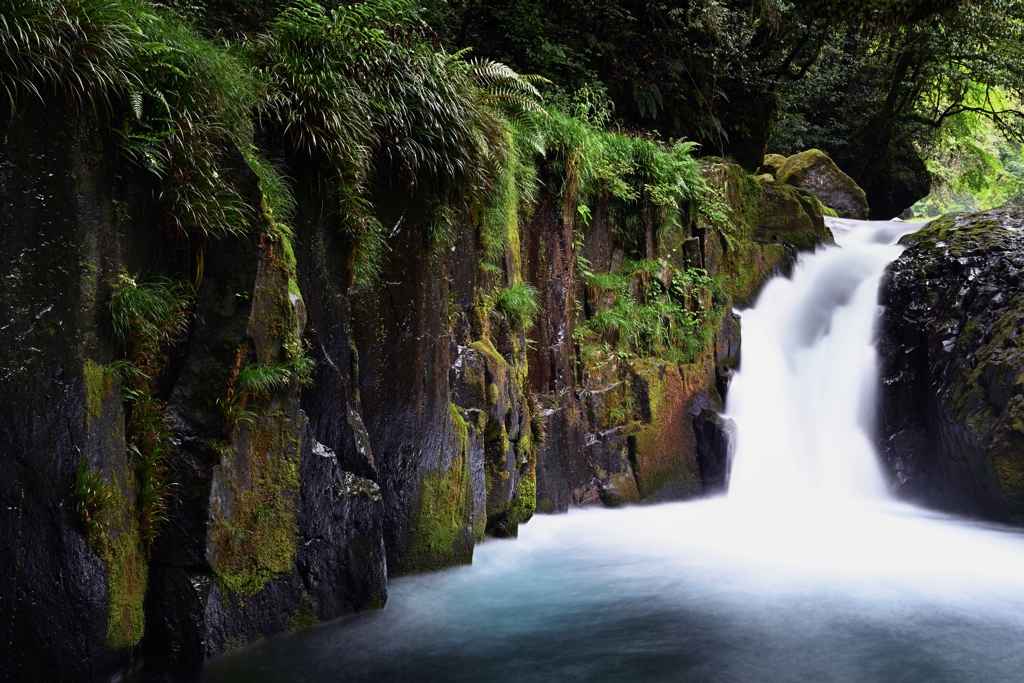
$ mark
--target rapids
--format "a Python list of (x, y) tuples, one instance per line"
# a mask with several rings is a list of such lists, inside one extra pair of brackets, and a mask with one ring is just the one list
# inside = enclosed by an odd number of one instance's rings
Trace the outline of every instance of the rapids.
[(494, 683), (534, 681), (616, 681), (869, 683), (1020, 682), (1024, 671), (1024, 532), (937, 514), (897, 502), (888, 495), (872, 443), (876, 378), (873, 334), (879, 280), (887, 263), (899, 255), (898, 237), (914, 227), (902, 224), (830, 220), (838, 245), (801, 258), (791, 278), (768, 282), (753, 309), (742, 311), (743, 363), (730, 388), (726, 412), (738, 425), (729, 495), (715, 499), (614, 510), (590, 509), (534, 518), (515, 541), (490, 541), (476, 549), (473, 566), (392, 581), (386, 610), (346, 618), (232, 653), (206, 666), (203, 679), (208, 682), (455, 681)]

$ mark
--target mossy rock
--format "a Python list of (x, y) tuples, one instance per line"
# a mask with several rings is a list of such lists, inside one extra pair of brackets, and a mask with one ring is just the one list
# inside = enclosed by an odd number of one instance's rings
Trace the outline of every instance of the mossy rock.
[(769, 174), (776, 178), (780, 169), (788, 158), (779, 154), (769, 154), (765, 156), (761, 166), (756, 170), (756, 175)]
[(830, 157), (818, 149), (813, 149), (788, 157), (775, 174), (776, 181), (812, 191), (822, 203), (833, 210), (841, 217), (865, 220), (868, 215), (868, 206), (866, 194), (853, 179), (840, 170)]
[(834, 243), (834, 238), (824, 222), (821, 204), (813, 194), (792, 186), (776, 183), (762, 184), (762, 199), (760, 208), (758, 237), (763, 241), (774, 242), (785, 242), (793, 245), (798, 251), (813, 251), (818, 245)]

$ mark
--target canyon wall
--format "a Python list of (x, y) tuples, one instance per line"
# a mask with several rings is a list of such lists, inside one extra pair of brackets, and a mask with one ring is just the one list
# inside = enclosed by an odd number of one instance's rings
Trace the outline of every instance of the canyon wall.
[[(0, 158), (5, 285), (0, 417), (0, 553), (5, 681), (101, 680), (130, 669), (189, 672), (214, 655), (266, 636), (385, 604), (389, 577), (469, 563), (475, 544), (490, 536), (512, 537), (533, 514), (561, 512), (572, 506), (686, 499), (725, 490), (728, 474), (728, 423), (718, 415), (739, 357), (739, 322), (732, 308), (749, 305), (767, 277), (789, 271), (798, 251), (831, 241), (819, 202), (808, 192), (749, 175), (723, 160), (703, 160), (703, 174), (724, 199), (722, 219), (713, 224), (692, 209), (677, 230), (648, 228), (641, 244), (624, 244), (608, 199), (591, 202), (586, 220), (544, 185), (529, 215), (509, 222), (502, 253), (487, 255), (474, 217), (462, 216), (442, 251), (430, 240), (428, 198), (383, 186), (374, 190), (388, 237), (380, 277), (354, 287), (351, 243), (340, 223), (335, 196), (300, 162), (286, 161), (297, 199), (290, 229), (268, 207), (259, 176), (237, 149), (231, 155), (232, 184), (256, 211), (246, 232), (193, 243), (161, 228), (149, 176), (127, 173), (112, 141), (67, 109), (40, 107), (8, 123)], [(126, 290), (154, 293), (182, 279), (184, 331), (141, 356), (141, 337), (123, 338), (111, 300)], [(665, 309), (693, 327), (654, 326), (670, 342), (655, 344), (640, 331), (598, 322)], [(529, 284), (537, 289), (538, 313), (524, 318), (502, 293)], [(142, 441), (147, 414), (155, 444)]]

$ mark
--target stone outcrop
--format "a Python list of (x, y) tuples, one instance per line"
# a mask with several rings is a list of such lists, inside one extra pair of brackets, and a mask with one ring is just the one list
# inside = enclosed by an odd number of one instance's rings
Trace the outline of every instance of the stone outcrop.
[(1024, 265), (1024, 218), (1019, 209), (1001, 209), (977, 214), (952, 214), (903, 239), (909, 248), (888, 269), (881, 291), (881, 303), (886, 306), (879, 339), (882, 408), (879, 446), (894, 489), (908, 499), (941, 509), (1024, 524), (1024, 353), (1021, 348), (1024, 331), (1024, 298), (1019, 291)]
[(705, 176), (711, 185), (722, 192), (729, 227), (719, 235), (716, 231), (704, 230), (702, 243), (702, 264), (712, 275), (725, 275), (725, 285), (734, 305), (739, 308), (751, 306), (765, 281), (774, 275), (789, 274), (798, 251), (813, 251), (817, 246), (834, 243), (834, 238), (824, 222), (822, 204), (811, 192), (775, 182), (765, 182), (754, 176), (745, 175), (740, 167), (716, 158), (702, 159)]
[[(868, 204), (866, 194), (853, 179), (840, 170), (833, 160), (820, 150), (811, 149), (789, 157), (779, 165), (773, 174), (777, 182), (812, 191), (822, 203), (836, 212), (839, 217), (865, 220), (868, 216)], [(769, 155), (774, 159), (777, 155)]]

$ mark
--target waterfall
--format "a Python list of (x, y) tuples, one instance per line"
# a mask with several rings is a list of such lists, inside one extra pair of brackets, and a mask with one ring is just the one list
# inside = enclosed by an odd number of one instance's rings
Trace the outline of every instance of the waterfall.
[(735, 450), (729, 493), (730, 500), (762, 502), (769, 500), (788, 503), (885, 498), (886, 489), (870, 434), (873, 421), (877, 376), (873, 328), (880, 309), (877, 304), (879, 284), (886, 265), (901, 254), (898, 238), (921, 227), (900, 222), (869, 222), (827, 218), (838, 244), (799, 258), (791, 278), (775, 278), (766, 285), (753, 308), (742, 313), (743, 346), (741, 366), (730, 388), (725, 412), (737, 423)]

